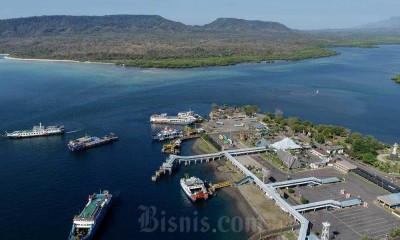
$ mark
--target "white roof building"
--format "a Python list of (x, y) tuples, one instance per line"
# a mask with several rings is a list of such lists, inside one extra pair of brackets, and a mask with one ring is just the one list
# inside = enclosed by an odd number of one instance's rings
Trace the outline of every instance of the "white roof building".
[(282, 140), (271, 145), (274, 148), (278, 150), (281, 149), (287, 150), (288, 149), (302, 149), (302, 147), (298, 145), (292, 140), (290, 138), (286, 138)]

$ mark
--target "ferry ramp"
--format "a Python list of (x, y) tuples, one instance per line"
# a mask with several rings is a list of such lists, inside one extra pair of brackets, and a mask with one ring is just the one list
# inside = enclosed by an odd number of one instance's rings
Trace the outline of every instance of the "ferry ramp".
[(250, 176), (248, 176), (236, 182), (233, 183), (237, 186), (239, 186), (243, 184), (247, 183), (251, 181), (251, 182), (255, 180)]

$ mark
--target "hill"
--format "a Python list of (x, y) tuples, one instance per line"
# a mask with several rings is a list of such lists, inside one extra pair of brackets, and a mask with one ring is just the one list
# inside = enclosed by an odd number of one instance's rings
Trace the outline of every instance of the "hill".
[[(293, 30), (280, 23), (229, 18), (220, 18), (211, 23), (201, 26), (192, 26), (166, 19), (160, 16), (152, 15), (111, 15), (107, 16), (45, 16), (0, 20), (0, 52), (9, 53), (12, 57), (46, 59), (66, 59), (70, 60), (107, 62), (127, 65), (125, 66), (178, 68), (224, 65), (235, 64), (245, 62), (254, 62), (280, 60), (295, 60), (330, 56), (338, 53), (322, 47), (328, 46), (361, 45), (359, 41), (364, 41), (365, 37), (355, 38), (346, 34), (319, 32), (308, 32)], [(383, 43), (382, 39), (368, 36), (368, 44)], [(397, 41), (397, 36), (393, 41)]]
[(204, 25), (203, 28), (208, 30), (231, 31), (260, 31), (281, 32), (288, 32), (293, 31), (281, 23), (273, 22), (268, 22), (256, 20), (247, 20), (232, 18), (219, 18), (213, 22), (209, 24)]
[(391, 29), (395, 30), (400, 31), (400, 17), (393, 17), (391, 18), (386, 20), (380, 21), (373, 23), (366, 24), (358, 27), (358, 29)]
[(78, 34), (94, 34), (112, 32), (129, 32), (152, 31), (184, 31), (188, 29), (187, 25), (162, 18), (161, 16), (151, 15), (111, 15), (107, 16), (48, 16), (21, 18), (2, 20), (0, 20), (0, 37), (29, 37), (36, 36), (40, 37), (49, 36), (69, 35)]

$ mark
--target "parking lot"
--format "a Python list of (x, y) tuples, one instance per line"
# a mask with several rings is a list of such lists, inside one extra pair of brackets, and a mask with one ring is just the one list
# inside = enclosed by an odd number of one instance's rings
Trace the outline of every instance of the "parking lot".
[(384, 238), (390, 231), (392, 229), (400, 226), (398, 218), (397, 219), (389, 213), (381, 209), (368, 207), (358, 206), (349, 208), (329, 211), (323, 211), (307, 213), (305, 216), (310, 220), (313, 225), (312, 230), (321, 233), (322, 229), (322, 224), (320, 223), (326, 221), (331, 224), (330, 231), (331, 236), (336, 235), (335, 239), (350, 240), (359, 240), (361, 236), (366, 235), (379, 239)]
[[(218, 121), (211, 120), (208, 122), (204, 123), (203, 127), (208, 130), (216, 130), (221, 133), (232, 132), (248, 131), (251, 128), (253, 128), (259, 124), (255, 118), (244, 118), (242, 119), (226, 119), (216, 120)], [(235, 126), (236, 123), (241, 123), (245, 126)], [(219, 122), (224, 124), (220, 124), (216, 123)]]
[(315, 202), (330, 199), (338, 201), (346, 200), (345, 194), (341, 194), (342, 189), (351, 194), (350, 199), (360, 198), (364, 201), (368, 203), (368, 207), (358, 206), (334, 210), (319, 210), (315, 212), (309, 212), (305, 214), (306, 218), (313, 224), (312, 231), (318, 231), (320, 234), (322, 230), (322, 222), (328, 221), (331, 225), (330, 230), (331, 236), (336, 233), (336, 239), (349, 240), (356, 239), (360, 239), (361, 236), (366, 235), (379, 239), (384, 238), (394, 228), (400, 226), (400, 219), (398, 218), (375, 203), (376, 197), (388, 193), (377, 187), (373, 186), (358, 178), (352, 175), (344, 175), (345, 181), (343, 182), (312, 187), (307, 186), (295, 188), (295, 191), (306, 198), (311, 202)]

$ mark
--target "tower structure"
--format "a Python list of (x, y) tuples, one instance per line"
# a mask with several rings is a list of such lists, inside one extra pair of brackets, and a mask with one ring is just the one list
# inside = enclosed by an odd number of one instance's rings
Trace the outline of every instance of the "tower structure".
[(322, 222), (323, 227), (321, 236), (321, 240), (329, 240), (329, 231), (330, 223), (328, 222)]
[(393, 150), (391, 154), (390, 155), (391, 159), (393, 160), (397, 160), (398, 158), (398, 152), (397, 154), (398, 145), (396, 142), (393, 146)]

